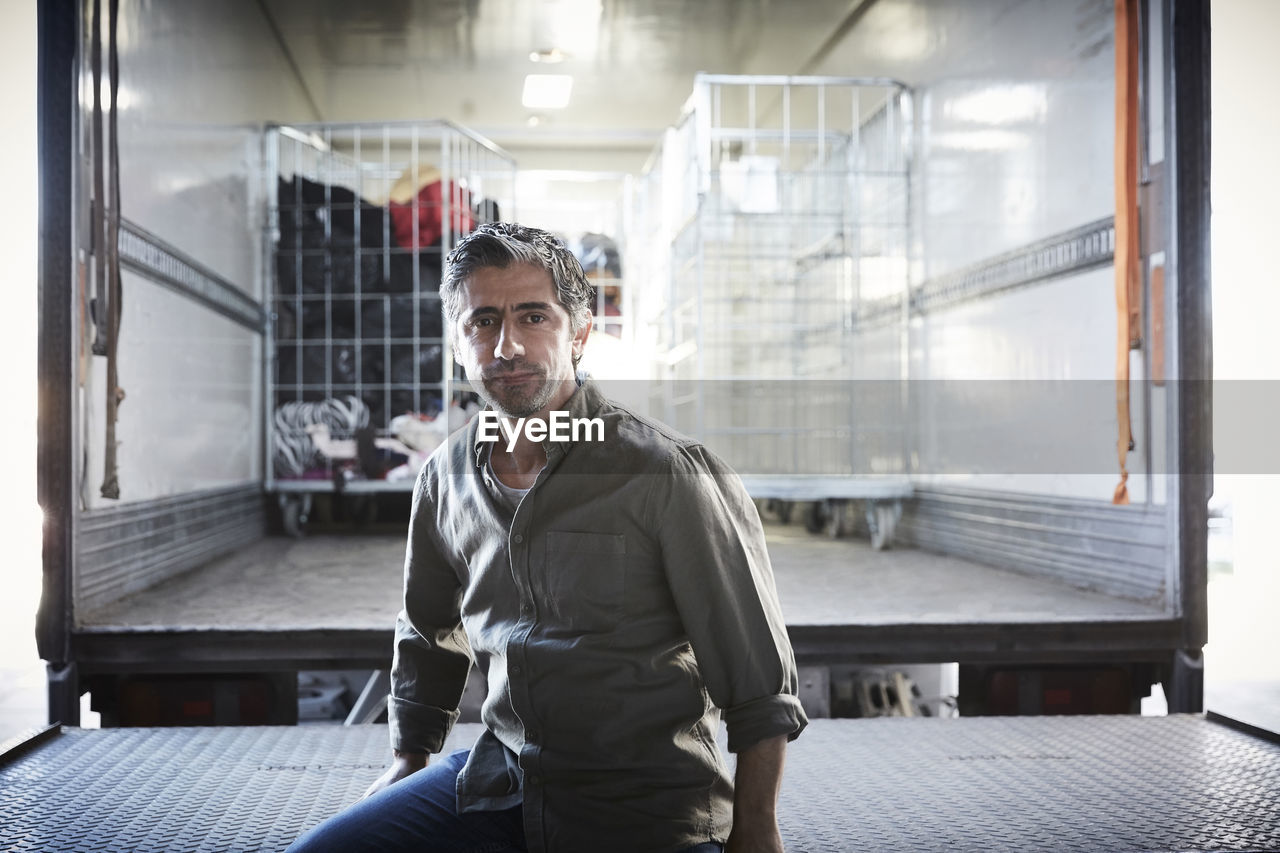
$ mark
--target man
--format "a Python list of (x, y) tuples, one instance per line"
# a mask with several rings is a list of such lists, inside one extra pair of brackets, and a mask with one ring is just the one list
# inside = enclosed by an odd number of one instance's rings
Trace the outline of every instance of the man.
[[(591, 289), (579, 264), (557, 238), (536, 229), (501, 223), (480, 227), (452, 252), (441, 295), (457, 359), (490, 408), (431, 456), (416, 484), (406, 560), (404, 609), (398, 617), (389, 714), (394, 763), (357, 805), (302, 837), (296, 849), (608, 851), (647, 853), (781, 851), (775, 811), (785, 746), (808, 723), (796, 696), (797, 676), (756, 511), (736, 475), (701, 445), (606, 400), (592, 381), (575, 375), (590, 328)], [(486, 728), (471, 750), (435, 759), (453, 723), (473, 658), (489, 684), (482, 715)], [(550, 423), (558, 412), (603, 426), (568, 439), (523, 428), (535, 420)], [(722, 708), (731, 751), (738, 753), (735, 787), (715, 743)], [(497, 441), (486, 440), (497, 417), (504, 423)]]

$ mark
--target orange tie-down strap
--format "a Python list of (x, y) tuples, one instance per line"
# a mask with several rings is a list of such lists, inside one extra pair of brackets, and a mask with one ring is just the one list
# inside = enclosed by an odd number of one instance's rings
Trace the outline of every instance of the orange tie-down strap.
[(1126, 457), (1133, 447), (1130, 411), (1130, 351), (1141, 345), (1141, 273), (1139, 251), (1138, 183), (1139, 131), (1138, 100), (1138, 45), (1137, 0), (1116, 0), (1115, 54), (1116, 58), (1115, 91), (1116, 120), (1115, 147), (1115, 242), (1114, 259), (1117, 320), (1116, 377), (1118, 429), (1117, 450), (1121, 478), (1113, 497), (1113, 504), (1128, 504)]

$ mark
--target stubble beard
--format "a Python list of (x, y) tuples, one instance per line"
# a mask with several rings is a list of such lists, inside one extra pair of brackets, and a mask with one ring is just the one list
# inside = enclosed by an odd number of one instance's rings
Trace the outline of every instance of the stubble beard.
[[(494, 411), (503, 417), (518, 418), (525, 418), (545, 409), (554, 398), (561, 381), (548, 378), (545, 370), (538, 366), (522, 365), (518, 368), (508, 371), (499, 371), (483, 376), (480, 385), (481, 395)], [(531, 383), (529, 388), (504, 388), (501, 381), (505, 374), (518, 372), (536, 372), (541, 379), (536, 383)]]

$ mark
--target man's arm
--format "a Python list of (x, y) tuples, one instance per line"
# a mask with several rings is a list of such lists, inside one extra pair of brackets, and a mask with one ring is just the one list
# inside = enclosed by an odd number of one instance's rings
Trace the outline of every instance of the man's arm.
[(436, 523), (434, 486), (428, 464), (423, 470), (416, 484), (410, 520), (405, 565), (404, 607), (397, 619), (388, 713), (394, 763), (366, 792), (366, 797), (426, 766), (430, 752), (438, 752), (458, 716), (457, 710), (471, 664), (470, 650), (461, 623), (459, 604), (462, 590), (456, 574), (445, 556)]
[(724, 853), (782, 853), (783, 848), (778, 828), (776, 808), (781, 783), (787, 737), (783, 735), (766, 739), (739, 753), (737, 759), (732, 829)]
[(655, 492), (649, 501), (650, 523), (656, 530), (668, 583), (695, 655), (698, 669), (711, 700), (724, 711), (729, 751), (741, 754), (762, 741), (781, 735), (794, 740), (808, 722), (798, 698), (798, 672), (777, 596), (762, 528), (756, 508), (734, 472), (701, 445), (681, 446), (669, 459), (666, 472), (655, 480)]
[(737, 476), (720, 460), (700, 446), (682, 448), (671, 460), (669, 475), (658, 482), (656, 526), (668, 580), (710, 698), (724, 712), (729, 749), (738, 755), (732, 829), (725, 853), (782, 852), (776, 813), (786, 743), (797, 736), (808, 722), (798, 698), (798, 673), (778, 600), (759, 515)]

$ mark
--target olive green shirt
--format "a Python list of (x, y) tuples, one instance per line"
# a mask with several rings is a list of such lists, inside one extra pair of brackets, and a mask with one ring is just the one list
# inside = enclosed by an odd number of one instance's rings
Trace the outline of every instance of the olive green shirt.
[(389, 715), (393, 749), (438, 752), (452, 725), (473, 657), (489, 686), (481, 716), (486, 726), (457, 781), (459, 811), (500, 809), (522, 804), (527, 843), (531, 853), (603, 849), (659, 853), (726, 839), (731, 825), (733, 785), (715, 742), (722, 710), (731, 752), (775, 736), (796, 737), (808, 722), (797, 697), (797, 671), (781, 613), (758, 514), (737, 475), (699, 443), (606, 400), (588, 379), (565, 405), (572, 418), (602, 418), (604, 441), (545, 441), (548, 462), (513, 514), (493, 486), (475, 420), (432, 455), (416, 483), (406, 559), (404, 609), (398, 617)]

